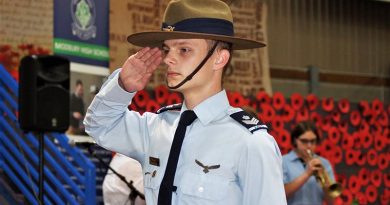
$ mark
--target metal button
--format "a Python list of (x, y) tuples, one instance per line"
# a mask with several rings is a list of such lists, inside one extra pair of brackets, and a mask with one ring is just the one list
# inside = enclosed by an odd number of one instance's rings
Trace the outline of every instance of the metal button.
[(199, 192), (203, 192), (204, 190), (204, 188), (203, 187), (199, 187), (198, 190)]

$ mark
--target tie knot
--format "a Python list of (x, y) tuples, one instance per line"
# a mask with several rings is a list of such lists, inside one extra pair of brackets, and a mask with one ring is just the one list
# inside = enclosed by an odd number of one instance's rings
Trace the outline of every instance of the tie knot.
[(185, 111), (181, 114), (180, 123), (186, 126), (190, 125), (197, 117), (194, 111), (192, 110), (187, 110)]

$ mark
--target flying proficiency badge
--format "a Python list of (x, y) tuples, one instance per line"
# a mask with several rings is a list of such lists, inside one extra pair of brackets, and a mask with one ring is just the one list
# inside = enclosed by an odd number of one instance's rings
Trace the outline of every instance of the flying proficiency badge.
[(244, 111), (240, 111), (230, 115), (231, 117), (245, 127), (252, 133), (260, 129), (267, 129), (269, 128), (260, 121), (260, 120), (255, 117), (251, 116), (251, 115)]
[(210, 169), (216, 169), (220, 168), (220, 165), (214, 165), (208, 166), (204, 165), (199, 161), (196, 159), (195, 160), (196, 164), (197, 164), (203, 168), (203, 172), (206, 173), (208, 173)]

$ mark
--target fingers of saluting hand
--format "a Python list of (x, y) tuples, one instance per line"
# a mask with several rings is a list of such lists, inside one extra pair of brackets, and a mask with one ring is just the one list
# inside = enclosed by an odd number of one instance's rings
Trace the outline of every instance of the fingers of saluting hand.
[(162, 60), (162, 55), (161, 51), (157, 48), (152, 48), (147, 47), (140, 50), (135, 54), (129, 57), (126, 61), (122, 67), (122, 71), (120, 73), (120, 82), (122, 82), (124, 88), (128, 91), (136, 91), (144, 88), (144, 87), (149, 80), (153, 72), (155, 71)]
[(147, 73), (154, 72), (154, 71), (162, 61), (162, 55), (161, 51), (157, 48), (155, 48), (151, 49), (147, 47), (142, 49), (132, 56), (127, 60), (128, 62), (127, 64), (134, 68), (135, 69), (141, 69), (143, 73)]
[(149, 63), (147, 64), (150, 65), (149, 61), (154, 61), (157, 56), (161, 56), (161, 52), (158, 48), (154, 48), (152, 49), (148, 47), (146, 47), (142, 49), (135, 54), (134, 57), (145, 63)]
[(144, 60), (144, 64), (149, 67), (150, 66), (158, 66), (160, 63), (162, 58), (162, 54), (160, 50), (157, 48), (152, 49), (147, 55), (143, 55), (145, 56), (149, 56), (145, 59), (147, 60)]

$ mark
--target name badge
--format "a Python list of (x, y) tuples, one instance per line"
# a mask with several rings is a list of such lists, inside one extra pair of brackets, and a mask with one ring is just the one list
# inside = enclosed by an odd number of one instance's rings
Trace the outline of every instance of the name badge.
[(151, 157), (150, 155), (149, 160), (149, 164), (152, 165), (156, 166), (160, 166), (160, 162), (159, 158)]

